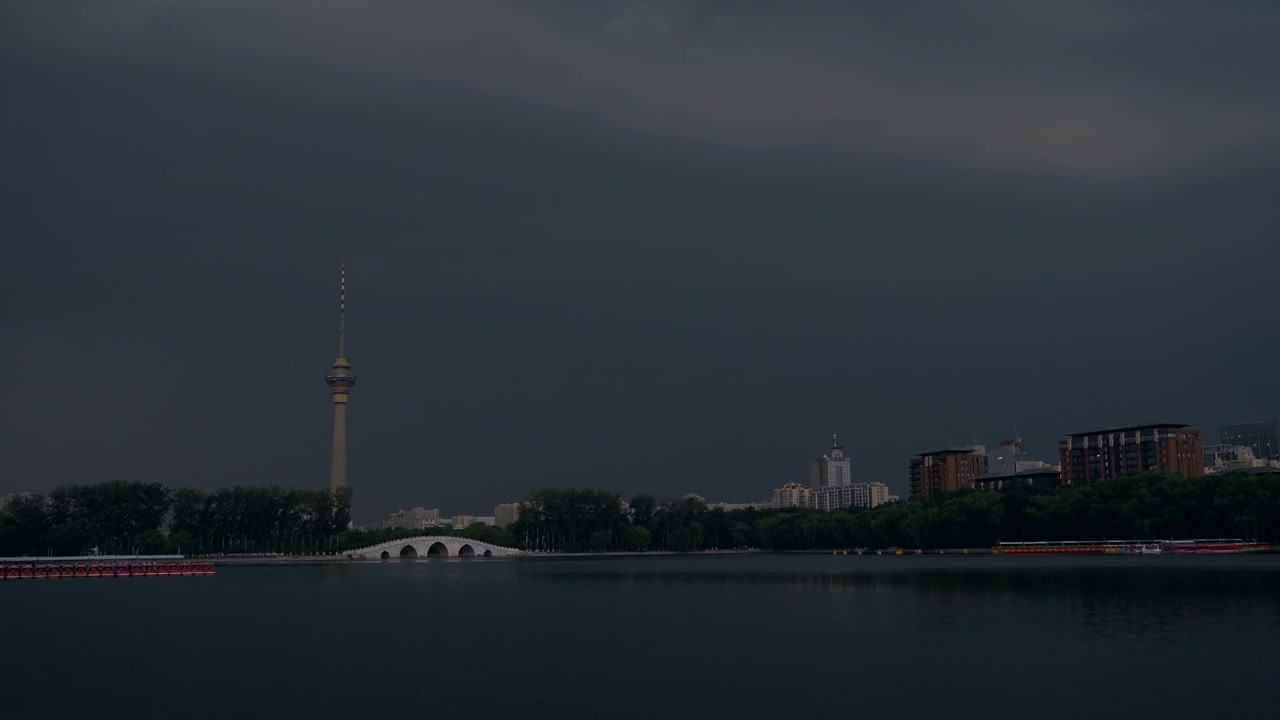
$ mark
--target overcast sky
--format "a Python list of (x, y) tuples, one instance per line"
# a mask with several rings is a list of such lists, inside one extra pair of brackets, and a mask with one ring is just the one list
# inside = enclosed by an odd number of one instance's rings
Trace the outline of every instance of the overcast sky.
[(0, 493), (125, 478), (207, 488), (233, 484), (327, 485), (332, 404), (323, 377), (336, 351), (337, 266), (349, 266), (348, 356), (360, 378), (349, 409), (350, 474), (360, 523), (415, 504), (480, 514), (548, 483), (741, 501), (765, 498), (778, 483), (807, 480), (807, 463), (839, 432), (861, 480), (883, 481), (905, 496), (909, 456), (948, 445), (1023, 436), (1033, 454), (1055, 462), (1058, 437), (1088, 427), (1158, 418), (1194, 423), (1215, 440), (1219, 423), (1277, 416), (1276, 262), (1280, 257), (1280, 5), (1260, 0), (823, 2), (159, 2), (4, 3), (0, 8), (0, 233), (8, 266), (0, 279), (0, 335), (8, 379), (0, 409)]

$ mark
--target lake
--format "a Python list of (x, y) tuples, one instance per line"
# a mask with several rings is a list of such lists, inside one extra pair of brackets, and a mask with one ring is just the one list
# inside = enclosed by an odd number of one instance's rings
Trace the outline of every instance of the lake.
[(515, 560), (453, 559), (271, 567), (225, 567), (213, 578), (90, 579), (0, 582), (0, 674), (6, 690), (4, 718), (512, 718), (1025, 718), (1264, 717), (1273, 713), (1280, 648), (1280, 556), (1196, 557), (1086, 557), (738, 555)]

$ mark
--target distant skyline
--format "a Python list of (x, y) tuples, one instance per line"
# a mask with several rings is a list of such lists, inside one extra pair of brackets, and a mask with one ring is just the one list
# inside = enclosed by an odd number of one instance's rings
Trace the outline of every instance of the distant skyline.
[(1091, 427), (1157, 419), (1189, 423), (1214, 439), (1218, 425), (1280, 416), (1272, 375), (1280, 357), (1271, 315), (1279, 304), (1280, 97), (1274, 92), (1280, 6), (1251, 2), (1002, 0), (980, 4), (583, 2), (185, 3), (128, 1), (84, 4), (6, 3), (0, 12), (0, 156), (5, 157), (0, 222), (10, 269), (0, 281), (0, 329), (10, 381), (0, 413), (0, 494), (122, 478), (207, 488), (235, 483), (328, 486), (332, 405), (319, 386), (333, 359), (333, 268), (343, 260), (360, 300), (348, 309), (348, 346), (362, 379), (348, 416), (349, 473), (358, 524), (415, 504), (473, 513), (547, 484), (731, 501), (759, 499), (785, 481), (805, 482), (809, 463), (838, 432), (858, 482), (880, 480), (905, 497), (910, 456), (947, 445), (1000, 442), (1017, 428), (1031, 457), (1054, 462), (1059, 437)]

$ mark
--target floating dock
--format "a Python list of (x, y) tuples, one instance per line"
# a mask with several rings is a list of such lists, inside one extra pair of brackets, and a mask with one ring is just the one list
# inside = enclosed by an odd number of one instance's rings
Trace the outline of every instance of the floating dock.
[(0, 580), (72, 579), (79, 578), (162, 577), (187, 576), (211, 576), (216, 574), (212, 562), (186, 559), (181, 556), (86, 556), (80, 557), (19, 558), (0, 558)]
[(1102, 541), (1022, 542), (1002, 542), (992, 549), (992, 554), (1091, 554), (1158, 555), (1163, 554), (1186, 555), (1211, 554), (1216, 555), (1261, 552), (1271, 550), (1270, 544), (1238, 539), (1196, 539), (1192, 540)]

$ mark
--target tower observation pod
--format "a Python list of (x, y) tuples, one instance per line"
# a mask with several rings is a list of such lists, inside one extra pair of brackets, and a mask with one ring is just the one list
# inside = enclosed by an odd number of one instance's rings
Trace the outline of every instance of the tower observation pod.
[(325, 379), (330, 388), (334, 407), (334, 415), (330, 486), (331, 491), (347, 486), (346, 408), (351, 388), (355, 385), (357, 378), (345, 356), (345, 265), (342, 265), (340, 279), (340, 298), (337, 357)]

